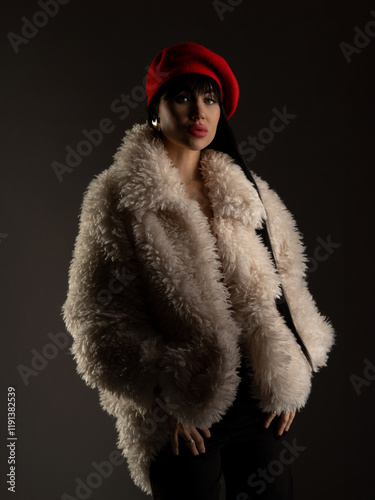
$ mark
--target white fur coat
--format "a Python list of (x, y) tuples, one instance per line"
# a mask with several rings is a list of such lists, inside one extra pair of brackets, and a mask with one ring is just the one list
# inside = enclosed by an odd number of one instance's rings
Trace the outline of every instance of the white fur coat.
[[(298, 411), (305, 405), (311, 389), (311, 369), (295, 338), (276, 309), (275, 298), (280, 296), (281, 280), (295, 325), (311, 356), (315, 372), (326, 365), (328, 354), (334, 342), (334, 331), (328, 319), (320, 314), (306, 284), (306, 258), (301, 236), (290, 213), (276, 193), (259, 176), (254, 175), (264, 203), (239, 166), (228, 155), (212, 150), (202, 151), (201, 169), (207, 196), (214, 216), (210, 223), (195, 200), (189, 198), (162, 143), (145, 122), (128, 131), (111, 167), (92, 180), (84, 196), (77, 239), (69, 272), (69, 291), (62, 313), (67, 328), (74, 338), (72, 350), (79, 372), (89, 386), (98, 388), (102, 407), (117, 418), (118, 444), (127, 459), (131, 477), (144, 492), (150, 494), (149, 463), (169, 438), (165, 420), (153, 411), (155, 395), (160, 394), (168, 406), (168, 411), (184, 424), (209, 427), (220, 420), (234, 401), (239, 380), (238, 372), (241, 356), (245, 360), (249, 378), (249, 390), (258, 400), (262, 411)], [(260, 225), (266, 218), (279, 273), (275, 269), (270, 254), (255, 230)]]

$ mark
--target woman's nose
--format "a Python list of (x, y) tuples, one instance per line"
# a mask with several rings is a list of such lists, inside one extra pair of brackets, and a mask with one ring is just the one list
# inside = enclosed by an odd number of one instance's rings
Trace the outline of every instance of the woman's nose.
[(204, 104), (197, 99), (195, 99), (191, 101), (190, 117), (195, 120), (196, 119), (200, 119), (204, 117), (205, 116), (204, 111)]

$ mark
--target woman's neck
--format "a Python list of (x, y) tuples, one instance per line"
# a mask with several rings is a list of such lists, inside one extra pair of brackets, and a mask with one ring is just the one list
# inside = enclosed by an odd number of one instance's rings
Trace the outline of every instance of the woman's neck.
[(201, 150), (192, 150), (185, 148), (180, 148), (176, 147), (172, 144), (167, 144), (164, 142), (165, 146), (172, 161), (173, 167), (178, 169), (179, 176), (182, 183), (186, 183), (193, 179), (200, 179), (201, 177), (199, 169)]

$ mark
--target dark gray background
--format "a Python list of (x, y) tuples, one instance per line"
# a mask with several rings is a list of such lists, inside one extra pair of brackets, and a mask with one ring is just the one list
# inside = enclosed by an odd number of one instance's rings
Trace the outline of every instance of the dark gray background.
[[(24, 16), (29, 20), (41, 9), (37, 2), (13, 2), (2, 15), (1, 198), (0, 248), (2, 277), (1, 321), (2, 333), (2, 438), (1, 487), (6, 492), (6, 395), (8, 385), (17, 389), (17, 498), (45, 500), (62, 499), (64, 493), (76, 498), (76, 477), (85, 482), (94, 469), (92, 463), (105, 461), (116, 447), (115, 421), (101, 410), (96, 392), (86, 387), (77, 374), (68, 345), (25, 381), (20, 376), (20, 366), (31, 368), (33, 356), (52, 341), (47, 335), (65, 331), (59, 311), (67, 293), (68, 268), (78, 227), (78, 217), (83, 194), (92, 177), (108, 167), (126, 129), (145, 119), (146, 100), (137, 103), (124, 120), (110, 106), (122, 93), (129, 94), (141, 83), (154, 56), (165, 47), (184, 41), (199, 42), (227, 59), (240, 84), (240, 105), (230, 122), (239, 143), (268, 125), (274, 108), (298, 115), (248, 165), (277, 191), (295, 217), (304, 236), (308, 256), (320, 255), (320, 261), (310, 261), (309, 286), (322, 312), (330, 317), (338, 336), (327, 367), (314, 376), (311, 396), (304, 410), (298, 413), (287, 439), (307, 447), (293, 463), (296, 500), (368, 499), (374, 464), (373, 415), (374, 382), (368, 379), (357, 393), (349, 376), (363, 376), (365, 358), (375, 364), (372, 317), (373, 297), (371, 293), (372, 241), (366, 216), (372, 211), (372, 184), (367, 176), (373, 165), (373, 106), (369, 100), (375, 86), (370, 74), (374, 56), (375, 41), (371, 39), (348, 63), (339, 47), (342, 41), (353, 44), (355, 26), (363, 28), (372, 17), (370, 11), (375, 5), (337, 6), (322, 0), (264, 3), (260, 6), (245, 0), (226, 12), (221, 20), (212, 1), (95, 2), (71, 0), (15, 54), (7, 36), (10, 32), (21, 34)], [(110, 118), (115, 128), (76, 168), (59, 182), (51, 166), (54, 161), (65, 163), (66, 145), (75, 148), (84, 137), (81, 130), (97, 128), (101, 119)], [(132, 483), (124, 462), (89, 495), (89, 499), (136, 500), (147, 497)], [(329, 254), (318, 247), (329, 238), (338, 245)]]

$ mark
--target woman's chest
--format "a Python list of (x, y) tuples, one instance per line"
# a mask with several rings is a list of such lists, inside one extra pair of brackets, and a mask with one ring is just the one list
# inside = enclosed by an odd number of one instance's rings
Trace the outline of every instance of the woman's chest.
[(209, 223), (213, 217), (213, 212), (211, 207), (210, 200), (208, 194), (208, 190), (204, 185), (203, 181), (193, 181), (185, 186), (185, 189), (189, 198), (197, 201), (202, 212), (206, 217)]
[[(208, 194), (208, 189), (204, 185), (203, 181), (193, 181), (195, 182), (186, 185), (185, 188), (189, 198), (194, 200), (198, 202), (200, 210), (204, 214), (207, 219), (210, 232), (214, 238), (214, 243), (216, 247), (217, 244), (217, 237), (213, 231), (211, 222), (214, 216), (210, 201)], [(222, 263), (219, 258), (219, 269), (221, 273), (223, 273), (223, 268)], [(225, 277), (222, 275), (220, 281), (223, 282)]]

